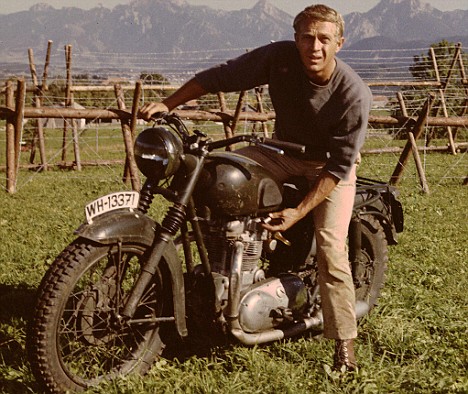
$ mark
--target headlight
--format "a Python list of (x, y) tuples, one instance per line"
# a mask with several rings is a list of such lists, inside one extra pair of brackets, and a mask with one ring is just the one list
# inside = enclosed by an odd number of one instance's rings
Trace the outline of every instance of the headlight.
[(147, 177), (151, 179), (162, 179), (172, 176), (178, 170), (180, 163), (180, 156), (183, 150), (182, 144), (179, 138), (166, 128), (161, 127), (146, 129), (140, 133), (136, 139), (134, 151), (136, 163), (141, 172)]

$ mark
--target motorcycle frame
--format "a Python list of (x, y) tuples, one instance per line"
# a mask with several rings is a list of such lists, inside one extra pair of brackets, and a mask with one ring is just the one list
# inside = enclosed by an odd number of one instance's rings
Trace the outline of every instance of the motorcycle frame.
[[(201, 132), (189, 137), (185, 136), (184, 145), (190, 148), (180, 157), (187, 171), (183, 179), (174, 190), (158, 186), (157, 181), (147, 180), (140, 193), (139, 211), (144, 215), (126, 212), (110, 213), (97, 218), (90, 224), (82, 225), (77, 231), (78, 235), (103, 244), (113, 244), (128, 241), (139, 241), (150, 247), (149, 257), (143, 265), (139, 276), (119, 317), (130, 320), (133, 316), (144, 292), (151, 281), (163, 256), (168, 266), (172, 283), (174, 314), (177, 331), (181, 337), (187, 336), (184, 278), (174, 241), (176, 234), (180, 229), (187, 272), (191, 273), (194, 269), (190, 247), (190, 242), (187, 223), (190, 222), (204, 272), (207, 276), (212, 272), (201, 229), (197, 218), (192, 194), (199, 179), (210, 151), (243, 141), (259, 141), (257, 137), (241, 135), (225, 140), (212, 142), (203, 141)], [(233, 335), (246, 344), (260, 343), (279, 339), (321, 324), (320, 319), (309, 318), (289, 328), (290, 334), (282, 330), (273, 329), (261, 334), (247, 334), (241, 329), (238, 319), (238, 308), (240, 300), (240, 280), (243, 244), (236, 242), (232, 260), (226, 317)], [(359, 261), (361, 250), (361, 214), (375, 214), (386, 228), (386, 234), (394, 234), (393, 218), (399, 214), (393, 215), (385, 202), (381, 207), (376, 203), (380, 200), (382, 188), (386, 188), (387, 195), (395, 197), (387, 185), (364, 179), (361, 183), (365, 187), (369, 196), (365, 196), (360, 206), (355, 204), (353, 219), (350, 225), (350, 235), (351, 263), (354, 268)], [(156, 223), (145, 215), (156, 193), (161, 194), (172, 203), (161, 224)], [(272, 144), (279, 152), (283, 146), (276, 141)], [(371, 211), (363, 211), (364, 207), (375, 206)], [(284, 143), (289, 149), (295, 144)], [(366, 313), (368, 309), (364, 305), (362, 314)], [(388, 217), (386, 209), (390, 211), (390, 223)], [(177, 127), (184, 124), (178, 121)], [(396, 243), (396, 237), (391, 237)]]

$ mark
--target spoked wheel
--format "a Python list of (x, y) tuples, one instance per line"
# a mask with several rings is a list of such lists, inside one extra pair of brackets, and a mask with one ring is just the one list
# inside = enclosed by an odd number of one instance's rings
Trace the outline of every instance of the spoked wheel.
[(141, 265), (145, 259), (147, 247), (136, 243), (123, 243), (110, 246), (98, 245), (86, 240), (79, 239), (64, 250), (53, 263), (40, 286), (35, 314), (29, 333), (29, 347), (33, 371), (36, 377), (52, 393), (62, 393), (68, 391), (80, 391), (101, 381), (132, 372), (145, 373), (162, 351), (164, 347), (160, 332), (165, 323), (173, 321), (171, 303), (171, 290), (164, 259), (160, 264), (152, 282), (146, 289), (132, 320), (123, 320), (119, 314), (137, 277)]
[(385, 272), (387, 268), (388, 254), (387, 242), (384, 230), (378, 220), (370, 216), (367, 216), (361, 220), (361, 229), (362, 233), (361, 240), (361, 256), (355, 270), (354, 275), (356, 298), (357, 301), (366, 301), (371, 309), (376, 304), (382, 288), (385, 282)]

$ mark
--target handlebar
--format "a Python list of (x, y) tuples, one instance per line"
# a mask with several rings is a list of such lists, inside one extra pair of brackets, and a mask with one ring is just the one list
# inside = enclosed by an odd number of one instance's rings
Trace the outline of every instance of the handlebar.
[[(306, 148), (305, 145), (270, 138), (262, 137), (252, 134), (250, 135), (239, 135), (219, 141), (211, 141), (207, 139), (203, 145), (206, 150), (210, 151), (221, 148), (222, 148), (242, 142), (246, 142), (274, 150), (279, 154), (284, 154), (284, 151), (291, 151), (297, 153), (305, 153)], [(151, 119), (156, 122), (164, 122), (175, 128), (183, 140), (187, 140), (189, 136), (189, 133), (185, 125), (178, 115), (173, 113), (161, 112), (153, 115)]]
[(287, 150), (292, 151), (299, 153), (305, 153), (306, 148), (304, 145), (291, 142), (284, 141), (252, 135), (239, 135), (233, 137), (222, 140), (207, 143), (207, 149), (210, 151), (221, 148), (238, 143), (243, 142), (247, 142), (251, 143), (268, 148), (272, 147), (277, 148), (277, 153), (284, 154), (283, 150)]

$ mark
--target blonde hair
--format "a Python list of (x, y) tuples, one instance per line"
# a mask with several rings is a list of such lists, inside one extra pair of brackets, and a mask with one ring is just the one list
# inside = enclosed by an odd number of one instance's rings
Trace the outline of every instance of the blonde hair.
[(296, 33), (299, 32), (300, 26), (302, 22), (306, 20), (311, 21), (329, 22), (334, 23), (337, 27), (337, 38), (339, 39), (343, 37), (344, 33), (344, 20), (341, 14), (335, 10), (325, 5), (321, 4), (315, 4), (307, 7), (296, 16), (293, 23), (293, 26)]

